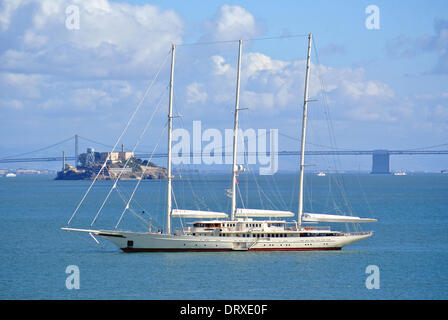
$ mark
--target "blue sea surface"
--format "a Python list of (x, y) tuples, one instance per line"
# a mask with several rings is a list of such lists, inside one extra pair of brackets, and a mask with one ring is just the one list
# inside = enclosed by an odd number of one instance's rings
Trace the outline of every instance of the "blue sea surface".
[[(377, 223), (363, 225), (363, 230), (375, 231), (373, 237), (343, 248), (341, 251), (303, 252), (124, 253), (101, 237), (99, 245), (86, 233), (67, 232), (60, 229), (65, 226), (91, 182), (87, 181), (55, 181), (52, 176), (18, 176), (14, 178), (0, 177), (0, 299), (7, 299), (213, 299), (294, 299), (448, 299), (448, 174), (418, 174), (403, 176), (356, 174), (342, 174), (337, 178), (344, 183), (344, 193), (337, 193), (330, 182), (334, 177), (330, 174), (325, 177), (307, 175), (306, 211), (331, 212), (339, 208), (335, 202), (348, 203), (354, 215), (378, 218)], [(278, 174), (272, 177), (240, 177), (240, 199), (246, 207), (262, 207), (297, 211), (297, 175)], [(204, 176), (184, 183), (182, 178), (174, 182), (175, 202), (184, 208), (228, 211), (230, 201), (224, 194), (230, 184), (227, 176), (217, 174)], [(132, 204), (133, 212), (126, 212), (118, 228), (144, 231), (147, 227), (142, 221), (152, 217), (153, 228), (164, 228), (165, 180), (142, 181), (138, 194)], [(124, 181), (119, 184), (119, 193), (113, 191), (110, 198), (98, 216), (93, 228), (113, 229), (125, 206), (123, 200), (131, 194), (136, 181)], [(98, 181), (71, 222), (70, 227), (88, 228), (112, 185), (112, 181)], [(66, 268), (73, 265), (79, 268), (79, 289), (68, 289)], [(368, 289), (366, 281), (371, 274), (365, 270), (372, 265), (377, 267), (379, 288)], [(178, 222), (173, 222), (175, 227), (182, 227)]]

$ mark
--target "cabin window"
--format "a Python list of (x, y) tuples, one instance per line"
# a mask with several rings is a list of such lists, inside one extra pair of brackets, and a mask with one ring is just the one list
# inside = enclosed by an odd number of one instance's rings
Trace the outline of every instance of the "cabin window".
[(132, 240), (128, 240), (127, 243), (127, 247), (129, 248), (133, 247), (133, 241)]

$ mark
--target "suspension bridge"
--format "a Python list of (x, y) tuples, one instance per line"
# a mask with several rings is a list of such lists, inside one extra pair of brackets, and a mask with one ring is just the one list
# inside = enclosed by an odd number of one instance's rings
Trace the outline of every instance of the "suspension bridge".
[[(0, 163), (40, 162), (51, 162), (74, 161), (76, 167), (79, 160), (79, 138), (88, 142), (102, 145), (110, 149), (114, 148), (109, 145), (76, 135), (71, 137), (58, 142), (49, 146), (28, 152), (16, 155), (4, 157), (0, 157)], [(448, 143), (434, 146), (423, 147), (418, 149), (396, 150), (376, 149), (378, 150), (330, 150), (306, 151), (305, 154), (312, 156), (343, 156), (366, 155), (372, 157), (372, 168), (371, 173), (376, 174), (390, 174), (390, 157), (394, 155), (448, 155), (448, 150), (427, 150), (433, 148), (448, 147)], [(74, 156), (65, 156), (65, 153), (59, 156), (29, 157), (29, 155), (48, 150), (69, 142), (74, 140)], [(163, 153), (135, 152), (135, 157), (144, 159), (147, 158), (163, 158), (167, 157), (167, 153)], [(300, 151), (278, 151), (277, 156), (299, 156)], [(202, 153), (191, 153), (189, 157), (201, 157)], [(253, 152), (244, 152), (245, 156), (257, 154)], [(266, 151), (263, 155), (270, 156), (270, 152)]]

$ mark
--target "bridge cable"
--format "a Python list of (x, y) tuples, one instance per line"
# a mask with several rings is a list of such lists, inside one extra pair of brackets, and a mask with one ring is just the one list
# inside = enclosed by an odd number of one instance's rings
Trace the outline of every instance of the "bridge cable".
[(9, 158), (18, 157), (37, 152), (46, 150), (56, 146), (64, 143), (73, 139), (74, 139), (75, 136), (71, 136), (71, 137), (58, 142), (53, 144), (49, 146), (38, 149), (24, 153), (20, 154), (12, 155), (1, 158), (0, 159), (1, 160), (5, 160)]

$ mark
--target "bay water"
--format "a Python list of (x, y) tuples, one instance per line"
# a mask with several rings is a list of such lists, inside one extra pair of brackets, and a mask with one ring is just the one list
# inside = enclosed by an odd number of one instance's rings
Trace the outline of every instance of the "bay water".
[[(98, 244), (86, 233), (67, 232), (60, 229), (65, 226), (92, 181), (55, 181), (53, 176), (18, 176), (14, 178), (0, 177), (0, 298), (8, 300), (35, 299), (145, 299), (157, 300), (210, 299), (266, 299), (270, 300), (333, 299), (388, 299), (448, 299), (448, 174), (429, 174), (409, 174), (405, 176), (358, 174), (330, 174), (322, 178), (310, 173), (306, 178), (307, 189), (305, 207), (308, 212), (339, 213), (349, 209), (356, 216), (377, 218), (379, 222), (362, 225), (363, 230), (374, 230), (374, 235), (370, 238), (348, 246), (339, 251), (293, 252), (232, 252), (124, 253), (101, 237)], [(239, 180), (239, 202), (246, 207), (297, 211), (297, 176), (293, 174), (277, 174), (271, 177), (255, 177), (240, 175)], [(230, 182), (228, 175), (212, 174), (193, 174), (191, 179), (178, 178), (174, 183), (175, 203), (181, 208), (221, 211), (229, 212), (230, 201), (225, 194)], [(131, 207), (133, 211), (126, 211), (118, 228), (145, 231), (150, 217), (153, 230), (164, 228), (165, 181), (161, 180), (142, 181)], [(124, 199), (132, 193), (136, 181), (121, 181), (99, 214), (92, 228), (113, 229), (125, 207)], [(113, 182), (109, 181), (98, 181), (70, 223), (70, 227), (89, 228)], [(79, 289), (69, 289), (66, 284), (68, 266), (76, 266), (79, 271)], [(376, 288), (369, 287), (372, 265), (376, 270)], [(186, 222), (173, 221), (174, 228), (181, 228)], [(335, 191), (341, 182), (344, 186), (343, 192)]]

